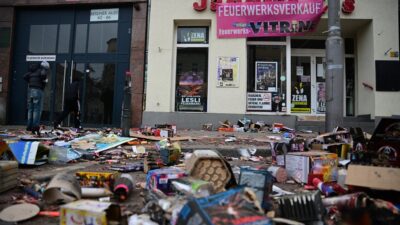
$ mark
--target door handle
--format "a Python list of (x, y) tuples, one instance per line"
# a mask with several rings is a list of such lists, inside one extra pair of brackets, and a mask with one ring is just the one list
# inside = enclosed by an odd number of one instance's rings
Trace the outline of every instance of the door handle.
[(73, 76), (74, 66), (74, 62), (72, 59), (71, 64), (70, 79), (70, 85), (72, 82)]
[(64, 69), (63, 80), (63, 84), (62, 99), (62, 111), (64, 111), (64, 106), (65, 90), (66, 77), (67, 69), (67, 62), (65, 59), (64, 64)]

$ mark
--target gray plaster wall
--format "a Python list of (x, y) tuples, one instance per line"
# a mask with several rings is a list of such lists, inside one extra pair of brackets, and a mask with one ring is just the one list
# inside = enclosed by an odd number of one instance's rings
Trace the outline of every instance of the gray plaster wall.
[(254, 122), (259, 121), (263, 121), (268, 124), (271, 124), (275, 122), (282, 123), (286, 126), (291, 128), (295, 128), (297, 119), (296, 116), (290, 115), (254, 115), (236, 114), (202, 113), (175, 112), (154, 112), (144, 111), (143, 116), (142, 125), (154, 126), (156, 124), (163, 124), (167, 123), (172, 124), (176, 124), (178, 129), (195, 129), (197, 130), (202, 129), (202, 125), (208, 123), (213, 124), (213, 129), (219, 127), (219, 121), (224, 122), (222, 121), (229, 120), (232, 124), (236, 124), (239, 119), (243, 119), (245, 117), (252, 120)]

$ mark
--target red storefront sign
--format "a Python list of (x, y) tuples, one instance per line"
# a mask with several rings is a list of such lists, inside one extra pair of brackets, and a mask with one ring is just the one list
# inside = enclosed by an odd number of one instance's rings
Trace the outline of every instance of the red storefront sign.
[(235, 3), (226, 3), (218, 4), (216, 13), (217, 19), (217, 34), (218, 38), (239, 38), (254, 37), (277, 36), (286, 36), (303, 35), (305, 33), (314, 31), (325, 9), (323, 0), (302, 0), (300, 1), (289, 1), (257, 2)]
[(355, 7), (355, 0), (344, 0), (342, 3), (342, 12), (345, 14), (350, 14), (354, 11)]

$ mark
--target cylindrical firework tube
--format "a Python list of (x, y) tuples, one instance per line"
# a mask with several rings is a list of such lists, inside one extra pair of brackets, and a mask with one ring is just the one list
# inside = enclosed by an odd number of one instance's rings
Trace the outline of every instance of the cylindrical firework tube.
[(364, 200), (367, 196), (363, 193), (359, 192), (360, 193), (353, 193), (351, 194), (334, 197), (326, 198), (322, 200), (324, 206), (327, 207), (335, 206), (339, 208), (356, 208), (360, 207), (365, 204)]
[(276, 180), (278, 183), (282, 183), (286, 181), (287, 179), (287, 173), (285, 169), (281, 167), (275, 166), (271, 166), (267, 169)]
[(134, 186), (134, 182), (132, 176), (128, 174), (123, 174), (116, 180), (114, 188), (114, 194), (115, 194), (117, 199), (123, 201), (127, 199)]

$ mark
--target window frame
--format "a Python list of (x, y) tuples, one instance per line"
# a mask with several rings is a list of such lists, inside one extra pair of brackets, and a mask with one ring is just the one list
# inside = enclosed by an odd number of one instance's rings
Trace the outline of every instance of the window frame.
[[(248, 111), (247, 108), (247, 93), (249, 93), (246, 88), (246, 101), (245, 110), (246, 114), (253, 115), (291, 115), (290, 99), (291, 93), (291, 88), (287, 88), (292, 86), (291, 85), (291, 37), (287, 36), (289, 37), (286, 37), (286, 41), (247, 41), (246, 47), (247, 46), (284, 46), (286, 47), (286, 112), (278, 112), (252, 111)], [(247, 58), (250, 57), (248, 56), (249, 52), (247, 52)], [(248, 67), (252, 65), (247, 65)], [(246, 85), (247, 83), (247, 78), (246, 80)], [(246, 75), (250, 76), (250, 74)], [(247, 47), (245, 48), (248, 49)], [(248, 73), (248, 69), (247, 72)]]
[[(208, 108), (209, 100), (208, 102), (209, 91), (209, 87), (208, 83), (209, 77), (209, 68), (210, 62), (209, 64), (210, 57), (209, 59), (210, 49), (209, 51), (210, 43), (210, 26), (200, 25), (196, 25), (192, 26), (184, 25), (185, 26), (175, 25), (174, 50), (174, 60), (172, 72), (173, 75), (172, 80), (171, 102), (170, 109), (171, 112), (184, 113), (208, 113)], [(178, 49), (187, 49), (189, 48), (197, 49), (202, 48), (207, 48), (207, 60), (206, 65), (207, 65), (205, 77), (207, 77), (207, 90), (205, 90), (207, 98), (205, 105), (205, 111), (179, 111), (176, 107), (177, 79)], [(206, 28), (206, 38), (207, 42), (206, 44), (194, 43), (178, 43), (179, 28)], [(160, 47), (158, 51), (163, 51)]]

